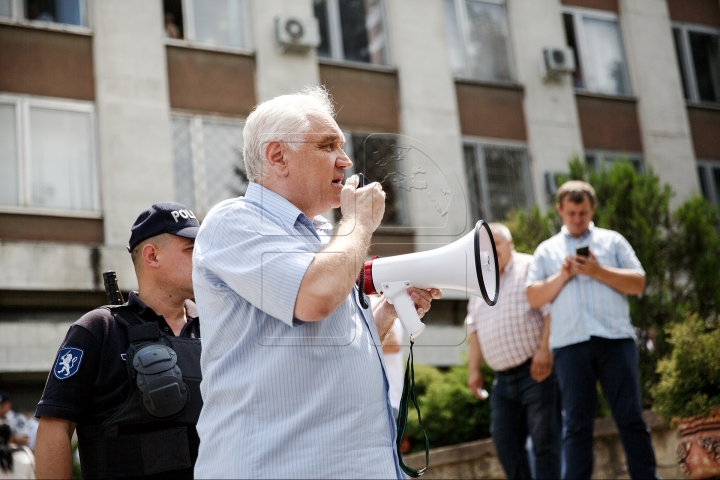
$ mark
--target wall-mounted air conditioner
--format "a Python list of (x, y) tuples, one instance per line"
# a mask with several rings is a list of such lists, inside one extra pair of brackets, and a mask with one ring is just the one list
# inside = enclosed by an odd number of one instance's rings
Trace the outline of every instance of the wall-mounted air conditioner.
[(319, 25), (316, 18), (303, 18), (288, 16), (281, 16), (275, 18), (276, 37), (280, 50), (284, 52), (288, 50), (299, 51), (305, 51), (311, 48), (317, 47), (320, 43)]

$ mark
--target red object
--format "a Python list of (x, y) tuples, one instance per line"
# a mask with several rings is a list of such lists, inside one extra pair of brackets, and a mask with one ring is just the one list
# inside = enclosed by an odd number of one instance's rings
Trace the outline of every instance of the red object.
[[(363, 268), (364, 276), (362, 288), (364, 293), (368, 295), (379, 293), (375, 291), (372, 275), (372, 264), (374, 259), (378, 258), (378, 256), (374, 256), (369, 260), (365, 262)], [(359, 284), (360, 278), (359, 277), (355, 283)]]

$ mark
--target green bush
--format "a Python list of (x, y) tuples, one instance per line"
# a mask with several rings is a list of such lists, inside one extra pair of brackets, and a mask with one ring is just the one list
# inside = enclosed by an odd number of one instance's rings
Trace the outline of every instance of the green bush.
[(684, 321), (667, 328), (669, 336), (668, 342), (672, 345), (672, 352), (670, 356), (661, 360), (658, 365), (660, 381), (653, 389), (655, 411), (668, 421), (674, 416), (684, 418), (708, 413), (712, 409), (720, 406), (720, 329), (708, 329), (703, 321), (694, 313)]
[[(415, 365), (415, 379), (423, 426), (427, 434), (431, 448), (455, 444), (490, 437), (490, 408), (489, 401), (482, 401), (474, 397), (467, 386), (467, 363), (453, 367), (444, 373), (434, 367), (423, 365)], [(424, 450), (424, 438), (418, 422), (414, 407), (410, 405), (406, 434), (409, 441), (411, 452)], [(484, 365), (483, 372), (486, 390), (490, 391), (494, 373)]]

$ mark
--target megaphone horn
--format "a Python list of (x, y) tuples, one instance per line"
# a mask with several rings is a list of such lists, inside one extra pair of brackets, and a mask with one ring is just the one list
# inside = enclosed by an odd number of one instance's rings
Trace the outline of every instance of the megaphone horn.
[(374, 258), (364, 263), (364, 282), (361, 286), (366, 294), (382, 293), (388, 301), (394, 305), (399, 318), (404, 327), (413, 339), (420, 335), (425, 327), (418, 315), (413, 302), (406, 289), (411, 286), (424, 289), (436, 288), (456, 290), (482, 297), (488, 305), (496, 305), (499, 291), (499, 271), (496, 248), (489, 225), (481, 219), (471, 232), (459, 240), (443, 247), (433, 250), (384, 258)]

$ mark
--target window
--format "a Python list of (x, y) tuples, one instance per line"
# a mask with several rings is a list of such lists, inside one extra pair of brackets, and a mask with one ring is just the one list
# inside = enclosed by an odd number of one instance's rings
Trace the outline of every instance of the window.
[(444, 7), (450, 54), (451, 66), (455, 75), (459, 77), (498, 82), (514, 82), (515, 77), (511, 55), (508, 20), (504, 1), (444, 0)]
[[(353, 133), (345, 136), (348, 140), (346, 144), (346, 151), (354, 163), (354, 172), (362, 172), (370, 182), (380, 182), (386, 195), (386, 207), (381, 226), (386, 227), (405, 227), (410, 225), (405, 192), (401, 187), (406, 176), (399, 163), (403, 154), (396, 135), (388, 135)], [(345, 178), (349, 177), (352, 173), (347, 171)]]
[(243, 122), (238, 120), (196, 116), (174, 115), (172, 119), (176, 200), (189, 208), (199, 216), (204, 217), (212, 206), (223, 200), (245, 194), (248, 185), (242, 153), (243, 145)]
[(720, 162), (716, 161), (697, 161), (697, 167), (700, 184), (703, 195), (706, 199), (720, 208)]
[(720, 103), (720, 30), (691, 26), (677, 25), (672, 28), (680, 70), (683, 83), (685, 98), (690, 101)]
[(164, 30), (167, 38), (182, 39), (207, 45), (241, 48), (245, 49), (249, 48), (248, 19), (245, 0), (163, 0), (164, 18)]
[(482, 219), (486, 221), (498, 221), (506, 219), (510, 210), (530, 208), (533, 204), (533, 200), (528, 153), (526, 147), (517, 147), (469, 142), (465, 142), (464, 147), (464, 157), (469, 181), (471, 206), (475, 221)]
[(33, 99), (2, 95), (0, 99), (0, 172), (0, 206), (7, 208), (85, 212), (97, 212), (99, 208), (99, 198), (95, 149), (94, 109), (91, 103)]
[(611, 13), (574, 10), (564, 10), (563, 17), (567, 44), (575, 50), (577, 70), (574, 75), (575, 88), (581, 91), (614, 95), (630, 95), (631, 91), (622, 41), (617, 16)]
[(614, 162), (621, 161), (629, 161), (638, 173), (643, 172), (644, 168), (643, 160), (641, 155), (634, 153), (628, 153), (605, 151), (586, 151), (585, 156), (586, 165), (587, 165), (589, 169), (595, 171), (610, 167)]
[(318, 56), (339, 60), (352, 61), (386, 66), (389, 62), (388, 57), (384, 15), (382, 0), (314, 0), (314, 12), (319, 24), (320, 30), (321, 43), (317, 50)]
[(83, 27), (88, 26), (88, 13), (86, 0), (0, 0), (0, 17), (7, 17), (15, 20), (39, 22), (44, 22), (67, 25), (71, 25)]

